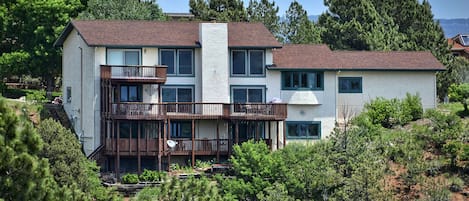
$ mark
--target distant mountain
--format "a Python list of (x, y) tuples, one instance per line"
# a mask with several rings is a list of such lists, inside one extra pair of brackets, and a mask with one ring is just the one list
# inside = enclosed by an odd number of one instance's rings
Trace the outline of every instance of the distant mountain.
[[(443, 29), (446, 38), (449, 38), (461, 33), (469, 34), (469, 18), (467, 19), (437, 19), (440, 23), (440, 24)], [(319, 15), (309, 15), (308, 18), (313, 21), (316, 22), (318, 21)]]
[(439, 19), (440, 24), (443, 29), (444, 32), (446, 37), (448, 38), (453, 37), (458, 34), (460, 33), (469, 34), (469, 18), (467, 19)]

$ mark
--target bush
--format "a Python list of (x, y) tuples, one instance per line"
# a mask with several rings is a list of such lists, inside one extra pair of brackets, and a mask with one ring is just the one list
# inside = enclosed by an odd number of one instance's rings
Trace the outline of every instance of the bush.
[(46, 101), (46, 94), (45, 90), (40, 90), (36, 91), (28, 92), (26, 96), (26, 100), (27, 100), (34, 103), (42, 103)]
[(373, 124), (380, 125), (385, 128), (390, 128), (397, 125), (404, 125), (412, 120), (416, 120), (421, 118), (423, 113), (423, 109), (420, 98), (418, 94), (414, 95), (407, 93), (405, 99), (401, 100), (395, 98), (389, 100), (379, 97), (369, 103), (365, 104), (366, 114), (370, 119)]
[(437, 148), (439, 148), (448, 140), (457, 140), (461, 138), (463, 134), (464, 130), (463, 125), (461, 118), (454, 114), (450, 113), (451, 114), (446, 114), (433, 109), (427, 110), (424, 116), (429, 119), (431, 123), (430, 122), (429, 130), (425, 133), (425, 137), (429, 138), (430, 142), (436, 145)]
[(149, 170), (145, 169), (141, 175), (139, 177), (140, 181), (150, 182), (154, 182), (161, 181), (165, 178), (166, 174), (166, 172), (162, 172)]
[(129, 173), (122, 176), (122, 183), (127, 184), (137, 184), (139, 181), (138, 175), (136, 174), (131, 174)]
[(418, 94), (414, 95), (411, 95), (410, 93), (406, 93), (406, 98), (402, 100), (402, 104), (405, 111), (409, 113), (412, 119), (410, 120), (416, 121), (414, 120), (421, 119), (423, 116), (423, 107), (422, 105), (420, 96)]
[(463, 190), (464, 185), (464, 181), (458, 177), (457, 176), (453, 176), (448, 179), (449, 186), (449, 190), (453, 192), (458, 192)]
[(467, 115), (469, 112), (468, 106), (469, 102), (469, 83), (458, 84), (460, 85), (453, 84), (451, 85), (448, 90), (449, 90), (449, 95), (448, 95), (451, 101), (455, 101), (460, 102), (462, 103), (464, 107), (464, 112), (463, 110), (464, 115)]

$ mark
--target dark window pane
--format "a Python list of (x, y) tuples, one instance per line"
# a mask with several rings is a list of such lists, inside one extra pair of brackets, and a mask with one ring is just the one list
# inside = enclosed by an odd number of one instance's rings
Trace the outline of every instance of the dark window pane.
[(119, 137), (122, 138), (129, 138), (130, 136), (130, 132), (131, 126), (129, 122), (121, 122), (119, 125)]
[(180, 125), (180, 136), (183, 137), (191, 137), (192, 135), (192, 124), (188, 122), (181, 122)]
[(161, 53), (161, 65), (166, 65), (168, 66), (167, 71), (168, 74), (175, 74), (175, 55), (174, 50), (162, 50)]
[(128, 99), (129, 101), (133, 101), (134, 102), (139, 100), (138, 91), (137, 86), (130, 86), (128, 87), (129, 91), (129, 95)]
[(128, 99), (128, 87), (126, 86), (121, 86), (120, 89), (121, 89), (120, 92), (120, 101), (122, 102), (126, 102), (130, 101)]
[(232, 70), (233, 74), (246, 74), (245, 63), (245, 52), (243, 51), (233, 51), (232, 54)]
[(319, 86), (317, 85), (316, 78), (317, 78), (316, 75), (318, 74), (314, 73), (308, 73), (307, 76), (307, 83), (306, 87), (312, 89), (318, 88)]
[(179, 88), (177, 94), (178, 92), (177, 97), (178, 95), (177, 99), (177, 102), (192, 102), (192, 89), (190, 88)]
[(165, 102), (176, 102), (177, 98), (176, 100), (176, 88), (163, 88), (162, 91), (162, 101)]
[(293, 85), (292, 80), (292, 73), (290, 72), (284, 72), (283, 75), (283, 80), (284, 88), (292, 88)]
[(361, 77), (340, 77), (339, 80), (339, 93), (361, 93), (362, 91), (362, 81)]
[(297, 124), (288, 124), (287, 127), (288, 132), (288, 136), (294, 137), (298, 137), (297, 126)]
[(243, 103), (247, 102), (247, 93), (246, 89), (233, 89), (233, 102), (236, 103)]
[(263, 90), (261, 89), (248, 89), (248, 102), (253, 103), (262, 103), (263, 101)]
[(308, 136), (313, 137), (318, 137), (319, 135), (319, 125), (317, 124), (310, 124), (308, 130)]
[(299, 73), (293, 73), (293, 88), (299, 88), (300, 86), (300, 77)]
[(179, 53), (179, 74), (192, 74), (192, 51), (188, 50), (180, 50)]
[(262, 75), (263, 73), (263, 52), (261, 51), (250, 51), (250, 59), (249, 57), (250, 63), (250, 74), (258, 75)]
[(299, 73), (300, 79), (300, 88), (309, 88), (308, 83), (308, 74), (306, 73)]
[(320, 123), (309, 123), (305, 122), (305, 123), (300, 122), (296, 123), (289, 122), (288, 124), (287, 122), (287, 137), (292, 138), (319, 138), (320, 136)]
[(140, 64), (139, 59), (139, 52), (137, 51), (125, 51), (125, 65), (138, 65)]

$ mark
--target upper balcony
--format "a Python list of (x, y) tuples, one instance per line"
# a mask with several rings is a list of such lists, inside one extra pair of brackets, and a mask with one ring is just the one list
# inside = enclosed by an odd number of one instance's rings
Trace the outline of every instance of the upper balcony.
[(101, 65), (101, 79), (109, 79), (114, 82), (121, 82), (144, 83), (150, 83), (161, 84), (166, 82), (167, 72), (167, 66), (163, 65), (147, 66), (140, 66), (118, 65)]
[(285, 120), (287, 116), (287, 104), (283, 103), (244, 103), (240, 104), (208, 103), (111, 103), (109, 112), (105, 107), (102, 112), (104, 116), (116, 119), (125, 119), (158, 120), (167, 118), (176, 119), (227, 119), (250, 120)]

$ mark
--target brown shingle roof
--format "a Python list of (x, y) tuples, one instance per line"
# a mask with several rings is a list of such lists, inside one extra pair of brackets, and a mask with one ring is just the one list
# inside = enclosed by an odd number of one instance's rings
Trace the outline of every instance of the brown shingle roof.
[(232, 22), (228, 24), (228, 45), (231, 47), (282, 47), (281, 45), (275, 38), (267, 28), (261, 23)]
[(375, 51), (332, 51), (325, 45), (286, 45), (281, 49), (277, 49), (273, 51), (274, 67), (270, 69), (310, 69), (333, 70), (444, 70), (445, 68), (430, 52), (398, 51), (389, 51), (385, 52)]
[[(184, 22), (170, 21), (166, 22), (158, 21), (129, 21), (107, 20), (90, 20), (84, 21), (78, 20), (74, 20), (67, 26), (55, 44), (57, 46), (61, 46), (68, 35), (73, 28), (77, 30), (89, 46), (159, 46), (182, 47), (192, 47), (199, 46), (199, 22)], [(230, 47), (280, 47), (280, 45), (268, 30), (260, 23), (228, 23), (228, 43)]]
[(335, 51), (334, 54), (337, 59), (341, 61), (341, 69), (351, 69), (349, 70), (357, 69), (380, 70), (443, 70), (446, 68), (428, 51)]
[(297, 45), (285, 44), (281, 49), (277, 49), (273, 50), (273, 59), (275, 67), (272, 69), (279, 68), (300, 68), (298, 69), (305, 68), (328, 69), (334, 69), (339, 68), (339, 63), (335, 61), (334, 62), (333, 53), (327, 45)]

